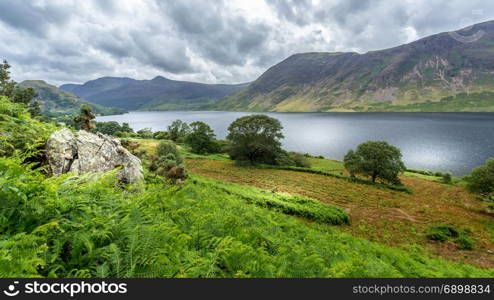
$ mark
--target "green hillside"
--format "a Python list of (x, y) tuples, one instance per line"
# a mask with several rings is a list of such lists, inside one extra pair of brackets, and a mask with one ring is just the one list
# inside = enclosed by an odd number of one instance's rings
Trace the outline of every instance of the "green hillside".
[[(32, 169), (37, 165), (27, 163), (25, 153), (13, 152), (0, 154), (0, 196), (2, 203), (0, 214), (0, 277), (176, 277), (399, 277), (494, 277), (494, 270), (435, 258), (416, 244), (398, 248), (359, 237), (347, 229), (359, 226), (360, 219), (351, 219), (353, 211), (305, 196), (264, 190), (210, 179), (194, 174), (183, 184), (172, 185), (147, 172), (144, 186), (126, 187), (118, 184), (114, 172), (81, 176), (66, 174), (59, 177), (47, 177), (42, 169)], [(34, 149), (55, 127), (30, 118), (24, 105), (12, 103), (3, 97), (0, 101), (0, 131), (4, 137), (17, 136), (8, 147), (17, 150)], [(380, 188), (355, 183), (354, 187), (379, 194)], [(323, 177), (333, 179), (341, 188), (352, 184), (334, 177)], [(33, 135), (20, 134), (15, 124), (23, 124), (23, 131)], [(247, 168), (243, 172), (264, 172), (263, 169)], [(397, 195), (409, 194), (382, 189)], [(260, 181), (261, 176), (250, 177)], [(4, 146), (4, 140), (0, 140), (0, 146)], [(289, 179), (278, 175), (278, 179)]]
[(88, 101), (97, 104), (131, 110), (199, 110), (206, 109), (225, 96), (241, 90), (246, 84), (231, 85), (221, 84), (205, 84), (192, 82), (178, 81), (168, 79), (161, 76), (158, 76), (151, 80), (137, 80), (129, 78), (105, 77), (90, 81), (81, 85), (71, 84), (62, 85), (60, 89), (71, 92)]
[[(485, 34), (480, 39), (471, 43), (463, 43), (455, 39), (448, 33), (436, 34), (402, 46), (379, 51), (372, 51), (364, 54), (352, 53), (307, 53), (295, 54), (269, 69), (245, 89), (223, 99), (214, 107), (219, 110), (258, 111), (387, 111), (494, 111), (494, 99), (490, 96), (479, 100), (479, 96), (494, 92), (494, 80), (492, 76), (494, 69), (494, 21), (474, 25), (469, 31), (461, 30), (456, 34), (465, 35), (481, 31)], [(447, 100), (460, 94), (455, 101)], [(427, 104), (431, 103), (442, 101), (439, 105)]]
[(90, 105), (95, 113), (102, 115), (117, 114), (125, 112), (125, 110), (111, 107), (105, 107), (97, 104), (93, 104), (86, 101), (69, 92), (64, 91), (41, 80), (28, 80), (20, 83), (19, 87), (26, 88), (30, 87), (35, 89), (39, 96), (35, 100), (41, 102), (42, 113), (49, 116), (56, 116), (73, 115), (79, 112), (80, 106), (84, 104)]

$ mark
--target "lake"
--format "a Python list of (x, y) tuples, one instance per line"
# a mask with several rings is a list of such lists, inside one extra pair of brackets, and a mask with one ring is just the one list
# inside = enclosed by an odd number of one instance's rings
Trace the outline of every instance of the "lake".
[[(494, 157), (494, 113), (391, 113), (263, 113), (281, 120), (285, 137), (282, 142), (285, 149), (315, 155), (322, 155), (328, 158), (342, 160), (347, 151), (354, 148), (360, 143), (371, 140), (386, 141), (400, 148), (407, 167), (417, 169), (449, 172), (458, 176), (467, 174), (473, 168), (483, 164), (487, 158)], [(237, 118), (254, 113), (232, 112), (163, 111), (165, 112), (131, 112), (127, 114), (97, 117), (96, 121), (116, 121), (120, 123), (127, 122), (135, 131), (148, 127), (154, 130), (164, 130), (173, 120), (180, 119), (185, 122), (202, 121), (209, 124), (214, 130), (219, 139), (226, 138), (228, 125)]]

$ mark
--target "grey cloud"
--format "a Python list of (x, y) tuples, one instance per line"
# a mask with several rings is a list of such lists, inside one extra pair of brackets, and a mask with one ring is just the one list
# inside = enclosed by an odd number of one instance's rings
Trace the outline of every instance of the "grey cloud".
[(162, 75), (170, 78), (208, 82), (236, 83), (253, 80), (269, 67), (295, 53), (314, 51), (354, 51), (365, 52), (399, 45), (411, 39), (460, 28), (469, 18), (473, 23), (494, 19), (494, 2), (477, 0), (424, 0), (406, 1), (384, 0), (265, 0), (264, 8), (237, 7), (249, 4), (224, 0), (207, 1), (197, 0), (83, 0), (54, 0), (46, 1), (26, 0), (0, 1), (0, 59), (6, 58), (11, 62), (16, 80), (42, 79), (59, 84), (72, 81), (81, 82), (103, 76), (126, 76), (141, 79)]
[(34, 2), (29, 0), (17, 0), (15, 1), (0, 1), (0, 21), (14, 28), (24, 30), (39, 36), (45, 37), (50, 25), (57, 26), (61, 26), (69, 20), (71, 11), (70, 5), (58, 6), (48, 2), (42, 5), (34, 5)]

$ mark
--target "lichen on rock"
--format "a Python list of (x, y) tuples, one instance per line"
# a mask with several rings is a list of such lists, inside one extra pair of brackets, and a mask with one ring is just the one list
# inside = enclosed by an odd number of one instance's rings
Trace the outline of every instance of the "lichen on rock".
[(46, 144), (46, 155), (51, 174), (56, 176), (67, 173), (72, 172), (79, 174), (106, 172), (113, 170), (120, 167), (121, 168), (116, 175), (122, 183), (136, 183), (143, 180), (143, 170), (140, 160), (121, 145), (119, 141), (109, 136), (100, 133), (94, 134), (82, 130), (75, 133), (65, 127), (64, 129), (54, 132), (49, 138)]

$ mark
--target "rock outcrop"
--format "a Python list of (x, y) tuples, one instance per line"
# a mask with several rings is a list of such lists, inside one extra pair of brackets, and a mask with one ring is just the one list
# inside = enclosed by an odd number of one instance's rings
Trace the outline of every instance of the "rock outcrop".
[(81, 130), (75, 134), (66, 128), (52, 134), (48, 140), (46, 146), (46, 155), (49, 165), (51, 173), (56, 176), (70, 172), (81, 174), (111, 171), (121, 166), (121, 170), (116, 174), (120, 181), (127, 183), (135, 183), (143, 180), (143, 171), (141, 161), (121, 145), (119, 141), (101, 133), (94, 134)]

